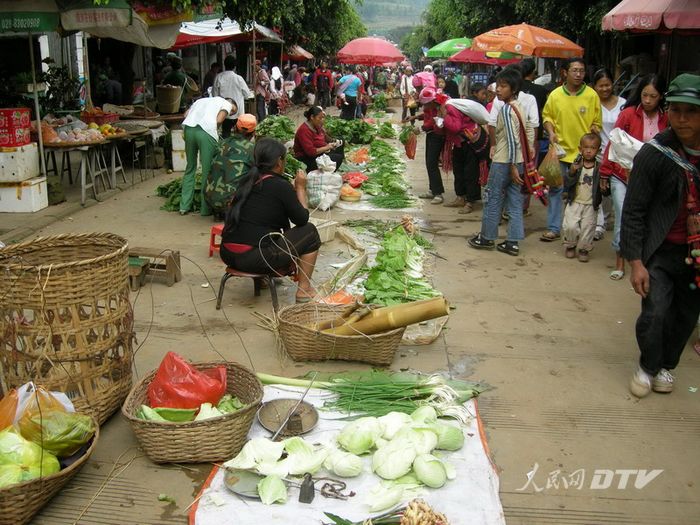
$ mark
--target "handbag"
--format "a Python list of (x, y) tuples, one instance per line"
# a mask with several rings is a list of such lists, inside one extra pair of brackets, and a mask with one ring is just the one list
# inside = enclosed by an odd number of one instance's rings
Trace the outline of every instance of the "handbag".
[(543, 179), (538, 172), (535, 161), (532, 157), (529, 143), (525, 129), (525, 124), (518, 110), (515, 106), (511, 105), (511, 107), (519, 121), (521, 146), (525, 166), (524, 181), (524, 188), (528, 193), (533, 195), (541, 201), (543, 205), (547, 206), (547, 191)]

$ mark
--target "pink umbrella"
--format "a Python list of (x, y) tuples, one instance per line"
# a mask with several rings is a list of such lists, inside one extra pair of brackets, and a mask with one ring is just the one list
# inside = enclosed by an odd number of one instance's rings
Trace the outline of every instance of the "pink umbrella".
[(401, 62), (405, 58), (395, 45), (385, 39), (372, 37), (366, 37), (353, 40), (344, 46), (337, 54), (338, 60), (343, 63), (358, 64), (373, 66)]
[(648, 0), (644, 2), (637, 0), (623, 0), (603, 17), (602, 24), (603, 30), (634, 31), (656, 31), (662, 26), (668, 29), (700, 29), (700, 3), (696, 0)]

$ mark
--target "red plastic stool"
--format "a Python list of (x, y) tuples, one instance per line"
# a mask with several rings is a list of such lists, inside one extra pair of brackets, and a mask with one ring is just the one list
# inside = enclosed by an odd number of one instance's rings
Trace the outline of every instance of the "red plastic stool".
[(216, 243), (216, 236), (221, 237), (223, 232), (224, 224), (218, 224), (211, 227), (210, 237), (209, 252), (209, 257), (213, 256), (214, 251), (220, 252), (220, 243)]

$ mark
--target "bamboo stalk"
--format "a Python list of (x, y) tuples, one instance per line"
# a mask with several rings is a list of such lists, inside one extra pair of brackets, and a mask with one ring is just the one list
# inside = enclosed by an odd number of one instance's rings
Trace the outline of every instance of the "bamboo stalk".
[(339, 316), (333, 319), (316, 323), (311, 323), (309, 327), (315, 330), (324, 330), (345, 324), (350, 316), (360, 307), (360, 302), (356, 302), (351, 304), (344, 308)]

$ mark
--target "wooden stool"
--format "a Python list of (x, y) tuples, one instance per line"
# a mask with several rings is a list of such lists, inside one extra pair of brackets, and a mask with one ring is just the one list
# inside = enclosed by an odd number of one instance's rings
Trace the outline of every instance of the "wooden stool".
[(146, 258), (129, 256), (129, 263), (128, 272), (131, 291), (138, 291), (140, 287), (144, 285), (146, 276), (148, 272), (148, 268), (150, 265), (150, 260)]
[(129, 252), (129, 257), (139, 257), (148, 259), (148, 266), (146, 270), (146, 274), (156, 277), (165, 277), (167, 286), (171, 286), (182, 279), (180, 261), (180, 255), (179, 251), (167, 250), (169, 249), (162, 250), (150, 248), (134, 247), (130, 247)]
[(216, 310), (220, 309), (226, 282), (231, 277), (235, 277), (252, 278), (254, 283), (254, 295), (259, 297), (263, 282), (267, 282), (269, 289), (270, 289), (274, 312), (277, 312), (278, 308), (278, 302), (275, 279), (279, 275), (269, 274), (257, 274), (242, 272), (230, 267), (227, 267), (223, 276), (222, 277), (217, 297)]

